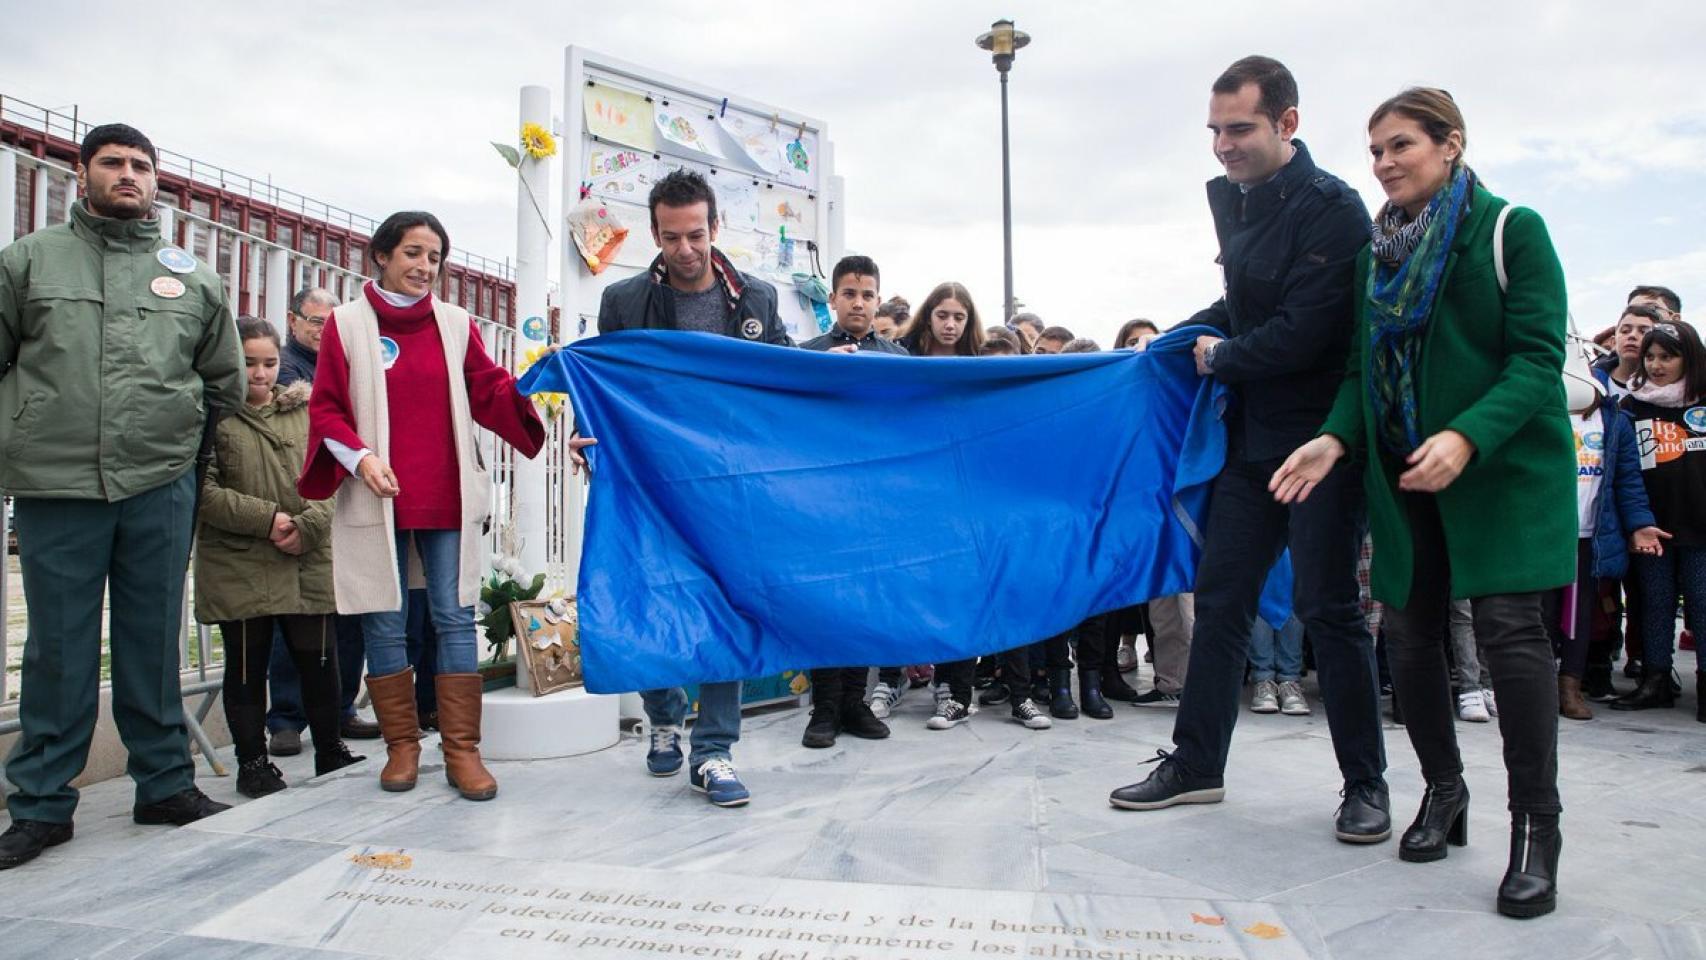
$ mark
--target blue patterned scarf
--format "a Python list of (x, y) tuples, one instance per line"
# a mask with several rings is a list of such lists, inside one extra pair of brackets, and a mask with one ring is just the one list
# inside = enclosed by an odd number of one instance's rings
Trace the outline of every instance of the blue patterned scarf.
[(1475, 180), (1467, 166), (1460, 166), (1449, 182), (1434, 196), (1420, 216), (1410, 222), (1400, 208), (1388, 202), (1374, 222), (1373, 251), (1366, 290), (1366, 314), (1370, 329), (1370, 352), (1367, 381), (1374, 413), (1376, 437), (1383, 449), (1404, 459), (1421, 444), (1416, 383), (1422, 344), (1457, 229), (1467, 214)]

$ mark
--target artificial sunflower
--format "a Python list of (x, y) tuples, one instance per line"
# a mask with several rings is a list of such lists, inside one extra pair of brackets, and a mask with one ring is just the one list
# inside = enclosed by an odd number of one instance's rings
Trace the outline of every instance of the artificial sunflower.
[(544, 159), (557, 155), (557, 146), (555, 138), (548, 129), (538, 124), (530, 122), (523, 124), (520, 136), (520, 142), (524, 151), (534, 159)]
[[(532, 399), (544, 414), (548, 421), (552, 421), (562, 413), (566, 397), (563, 393), (542, 392), (532, 395)], [(528, 349), (524, 354), (521, 365), (517, 371), (518, 375), (524, 373), (547, 354), (547, 347), (542, 345)]]

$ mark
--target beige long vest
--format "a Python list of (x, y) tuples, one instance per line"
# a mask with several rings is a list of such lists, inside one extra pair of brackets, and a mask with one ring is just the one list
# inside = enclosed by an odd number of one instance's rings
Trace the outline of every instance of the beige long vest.
[[(394, 504), (372, 493), (358, 477), (346, 477), (337, 492), (332, 527), (334, 587), (338, 612), (352, 614), (399, 611), (403, 604), (395, 542)], [(491, 479), (479, 453), (462, 369), (468, 343), (469, 317), (465, 310), (435, 300), (433, 306), (448, 371), (461, 505), (461, 528), (458, 603), (470, 607), (477, 601), (485, 557), (484, 527), (489, 515)], [(349, 364), (349, 392), (357, 433), (382, 460), (390, 462), (388, 400), (376, 313), (363, 295), (335, 309), (335, 324)]]

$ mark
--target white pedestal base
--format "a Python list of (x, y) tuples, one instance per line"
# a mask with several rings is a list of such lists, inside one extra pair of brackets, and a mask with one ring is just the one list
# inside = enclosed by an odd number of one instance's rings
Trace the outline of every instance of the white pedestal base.
[(617, 744), (620, 734), (618, 697), (590, 695), (579, 687), (538, 698), (514, 687), (485, 693), (483, 700), (482, 740), (480, 750), (482, 757), (493, 760), (533, 760), (573, 756), (601, 750)]

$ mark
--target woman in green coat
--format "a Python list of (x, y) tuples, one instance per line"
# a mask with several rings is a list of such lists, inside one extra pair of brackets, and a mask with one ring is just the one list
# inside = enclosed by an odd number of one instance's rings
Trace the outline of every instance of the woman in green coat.
[(223, 703), (239, 761), (238, 791), (255, 798), (286, 788), (280, 771), (267, 758), (264, 728), (268, 665), (275, 627), (280, 627), (301, 678), (305, 710), (316, 749), (316, 776), (358, 761), (340, 740), (340, 701), (330, 546), (331, 502), (303, 500), (295, 489), (307, 439), (309, 386), (305, 381), (278, 389), (279, 336), (267, 321), (244, 317), (238, 324), (247, 372), (246, 405), (218, 425), (214, 457), (202, 486), (195, 560), (196, 616), (200, 622), (219, 625), (225, 653)]
[(1501, 233), (1508, 289), (1495, 265), (1495, 228), (1507, 203), (1486, 191), (1463, 160), (1466, 126), (1455, 102), (1444, 90), (1411, 88), (1378, 107), (1368, 124), (1374, 172), (1388, 196), (1356, 274), (1362, 308), (1347, 376), (1321, 435), (1295, 452), (1273, 477), (1272, 490), (1282, 503), (1302, 500), (1340, 457), (1363, 454), (1374, 550), (1372, 593), (1387, 605), (1385, 632), (1395, 694), (1427, 785), (1419, 812), (1400, 842), (1400, 857), (1411, 862), (1442, 859), (1449, 844), (1465, 844), (1468, 795), (1455, 736), (1444, 636), (1450, 600), (1468, 598), (1497, 697), (1512, 819), (1511, 859), (1496, 901), (1501, 914), (1534, 917), (1554, 910), (1561, 806), (1556, 783), (1557, 688), (1555, 662), (1542, 617), (1543, 594), (1573, 580), (1576, 531), (1574, 448), (1562, 381), (1567, 316), (1563, 275), (1543, 222), (1530, 210), (1510, 209)]

